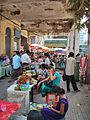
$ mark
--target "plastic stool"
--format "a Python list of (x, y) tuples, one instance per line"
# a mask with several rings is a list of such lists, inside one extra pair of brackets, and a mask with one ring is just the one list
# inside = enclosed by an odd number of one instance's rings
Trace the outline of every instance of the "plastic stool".
[[(54, 94), (48, 93), (46, 96), (46, 104), (48, 104), (48, 102), (53, 101), (53, 102), (57, 102), (58, 98), (56, 94)], [(54, 96), (54, 100), (53, 98), (49, 98), (50, 96)]]

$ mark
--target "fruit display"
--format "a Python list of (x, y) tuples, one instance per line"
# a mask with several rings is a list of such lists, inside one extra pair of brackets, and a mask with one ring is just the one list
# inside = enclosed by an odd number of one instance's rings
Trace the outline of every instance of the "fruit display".
[[(33, 83), (33, 81), (31, 77), (26, 74), (22, 74), (21, 77), (20, 75), (17, 81), (17, 87), (16, 85), (15, 90), (21, 90), (20, 87), (22, 84), (27, 84), (28, 79), (31, 86)], [(27, 87), (28, 87), (28, 86), (27, 85)]]

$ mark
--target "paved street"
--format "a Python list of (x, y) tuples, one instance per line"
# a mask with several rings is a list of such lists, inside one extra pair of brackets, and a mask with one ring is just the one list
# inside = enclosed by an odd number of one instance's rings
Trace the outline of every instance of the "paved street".
[[(88, 88), (87, 85), (85, 85), (82, 87), (79, 86), (79, 82), (78, 85), (80, 90), (81, 91), (77, 93), (73, 92), (73, 91), (72, 89), (70, 93), (67, 93), (67, 94), (69, 101), (69, 108), (68, 112), (66, 116), (66, 120), (90, 120), (90, 91), (86, 89)], [(2, 78), (4, 79), (0, 79), (0, 99), (2, 99), (6, 100), (7, 96), (6, 91), (7, 87), (11, 85), (13, 83), (8, 83), (8, 79), (10, 78)], [(34, 97), (34, 101), (40, 103), (45, 103), (45, 98), (42, 98), (40, 94), (35, 94)], [(65, 82), (62, 82), (61, 86), (63, 86), (66, 90), (65, 86)]]

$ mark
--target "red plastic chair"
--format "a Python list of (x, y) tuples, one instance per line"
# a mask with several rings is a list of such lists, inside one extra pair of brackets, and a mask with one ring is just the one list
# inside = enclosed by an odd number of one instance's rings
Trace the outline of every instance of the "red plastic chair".
[[(48, 104), (48, 102), (53, 102), (51, 101), (56, 102), (57, 102), (58, 98), (56, 94), (54, 93), (50, 94), (52, 93), (48, 93), (46, 96), (46, 104)], [(50, 98), (50, 96), (54, 96), (54, 98)]]

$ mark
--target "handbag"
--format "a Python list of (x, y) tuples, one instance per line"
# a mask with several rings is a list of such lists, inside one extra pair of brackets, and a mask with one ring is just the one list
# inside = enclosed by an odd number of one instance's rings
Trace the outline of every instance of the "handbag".
[(66, 75), (65, 70), (62, 76), (64, 82), (65, 80), (66, 82)]

